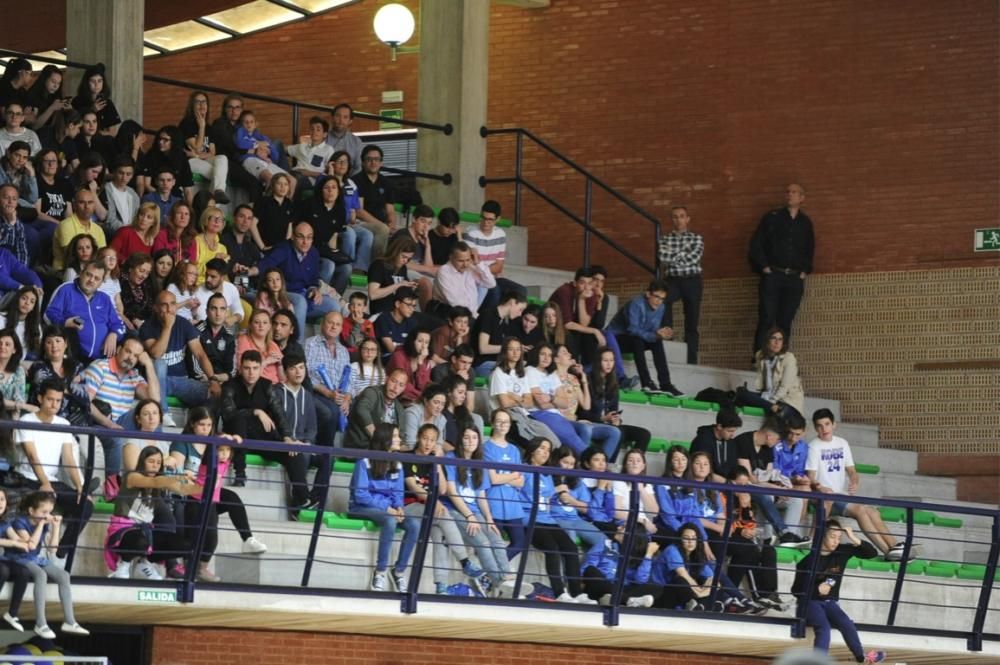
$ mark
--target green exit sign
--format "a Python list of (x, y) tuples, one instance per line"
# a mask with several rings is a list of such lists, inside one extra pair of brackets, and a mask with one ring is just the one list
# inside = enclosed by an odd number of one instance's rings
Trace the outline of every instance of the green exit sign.
[(137, 594), (137, 601), (142, 602), (169, 603), (177, 603), (177, 594), (176, 590), (166, 590), (139, 590)]
[(1000, 251), (1000, 227), (992, 228), (976, 229), (974, 237), (974, 251), (979, 252)]
[[(403, 117), (403, 110), (396, 108), (394, 109), (380, 109), (380, 115), (384, 117), (400, 119)], [(379, 125), (379, 130), (382, 131), (395, 130), (402, 129), (402, 124), (384, 120), (380, 120)]]

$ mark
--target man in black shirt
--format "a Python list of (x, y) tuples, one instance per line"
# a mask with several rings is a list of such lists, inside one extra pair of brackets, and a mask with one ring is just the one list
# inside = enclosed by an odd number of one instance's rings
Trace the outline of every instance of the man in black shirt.
[(730, 409), (724, 408), (717, 413), (715, 425), (705, 425), (699, 427), (690, 447), (691, 456), (698, 452), (704, 452), (709, 455), (712, 467), (712, 482), (726, 483), (731, 472), (738, 462), (738, 452), (734, 438), (738, 429), (742, 426), (742, 420), (736, 412)]
[[(234, 335), (228, 331), (225, 324), (229, 310), (227, 301), (221, 293), (215, 293), (209, 297), (206, 308), (206, 319), (197, 326), (202, 347), (211, 362), (215, 374), (209, 381), (217, 381), (224, 383), (235, 375), (235, 350), (236, 344)], [(188, 355), (185, 360), (188, 364), (189, 377), (205, 381), (204, 373), (198, 363), (193, 362), (192, 356)]]
[(811, 219), (799, 209), (805, 198), (805, 191), (801, 185), (793, 183), (788, 186), (786, 193), (786, 207), (773, 210), (763, 216), (750, 242), (749, 258), (754, 270), (760, 274), (758, 322), (753, 351), (763, 349), (766, 343), (765, 333), (772, 326), (779, 326), (785, 332), (786, 346), (791, 334), (791, 326), (803, 295), (806, 276), (812, 272), (815, 243)]
[(357, 187), (357, 192), (363, 206), (357, 213), (357, 221), (374, 234), (372, 257), (384, 256), (389, 235), (395, 232), (397, 227), (394, 192), (389, 182), (380, 172), (384, 155), (382, 149), (376, 145), (368, 145), (361, 151), (362, 171), (352, 178)]
[(451, 250), (455, 243), (462, 240), (461, 227), (458, 212), (453, 208), (447, 207), (440, 210), (438, 214), (438, 223), (428, 234), (431, 247), (432, 263), (438, 267), (449, 262)]
[[(822, 540), (812, 589), (808, 589), (809, 575), (817, 554), (811, 552), (797, 564), (792, 590), (800, 604), (807, 601), (805, 611), (806, 624), (814, 627), (814, 648), (825, 653), (829, 650), (831, 627), (836, 627), (858, 663), (871, 664), (883, 662), (886, 656), (884, 651), (864, 651), (855, 624), (838, 604), (842, 576), (850, 558), (871, 559), (878, 555), (878, 550), (871, 544), (860, 540), (849, 527), (843, 526), (836, 520), (830, 519), (827, 524)], [(849, 543), (841, 544), (841, 536), (846, 536)]]

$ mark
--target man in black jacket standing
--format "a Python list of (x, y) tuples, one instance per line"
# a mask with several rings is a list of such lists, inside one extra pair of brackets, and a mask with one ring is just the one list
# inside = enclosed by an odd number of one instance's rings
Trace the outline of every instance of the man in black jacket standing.
[(786, 206), (769, 212), (763, 216), (750, 242), (749, 258), (754, 270), (760, 274), (758, 322), (753, 351), (764, 348), (766, 331), (774, 325), (784, 330), (786, 345), (791, 336), (791, 326), (803, 295), (806, 276), (812, 272), (815, 244), (812, 221), (800, 208), (805, 198), (805, 190), (800, 184), (791, 183), (786, 190)]
[[(241, 437), (245, 440), (279, 441), (292, 444), (301, 443), (292, 438), (281, 401), (280, 389), (274, 389), (270, 381), (261, 377), (262, 358), (258, 350), (245, 351), (240, 360), (238, 375), (224, 384), (221, 395), (221, 409), (224, 432)], [(308, 469), (309, 455), (287, 452), (256, 450), (262, 458), (277, 462), (283, 466), (291, 483), (290, 512), (299, 509), (308, 504), (308, 489), (306, 477)], [(244, 486), (246, 481), (245, 447), (236, 447), (234, 451), (234, 486)]]

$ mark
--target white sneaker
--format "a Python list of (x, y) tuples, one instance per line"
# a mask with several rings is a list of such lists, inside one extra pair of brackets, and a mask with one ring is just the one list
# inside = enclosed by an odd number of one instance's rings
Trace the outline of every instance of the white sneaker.
[(4, 621), (15, 630), (20, 632), (24, 632), (24, 628), (20, 622), (18, 617), (10, 615), (9, 613), (4, 613), (3, 618)]
[(43, 638), (52, 640), (56, 638), (55, 633), (46, 625), (39, 626), (37, 624), (34, 628), (35, 634)]
[(571, 603), (575, 603), (576, 599), (571, 595), (567, 592), (564, 592), (554, 599), (558, 602)]
[(161, 427), (165, 428), (169, 427), (171, 428), (175, 428), (179, 427), (168, 409), (163, 415), (161, 422)]
[(119, 560), (116, 569), (108, 575), (109, 578), (122, 579), (128, 579), (131, 577), (132, 569), (132, 562), (123, 560)]
[(78, 623), (69, 624), (64, 622), (61, 626), (61, 630), (63, 633), (67, 633), (84, 636), (90, 635), (90, 631), (84, 628)]
[(645, 595), (629, 598), (626, 602), (626, 607), (635, 608), (647, 608), (652, 607), (654, 600), (653, 595)]
[(585, 593), (581, 593), (574, 598), (574, 602), (578, 604), (595, 605), (599, 602), (591, 598)]
[(267, 546), (254, 537), (252, 536), (242, 543), (242, 552), (245, 554), (261, 554), (267, 552)]
[(147, 558), (141, 558), (135, 561), (132, 571), (133, 578), (144, 579), (157, 581), (163, 579), (163, 577), (152, 563)]
[(601, 596), (598, 602), (600, 606), (608, 607), (611, 605), (612, 599), (612, 594), (605, 594)]
[(375, 571), (373, 574), (370, 585), (371, 590), (381, 592), (386, 591), (387, 587), (387, 573), (383, 571)]
[[(502, 598), (513, 598), (514, 596), (515, 580), (504, 580), (499, 586), (497, 594), (497, 597)], [(534, 592), (534, 585), (528, 582), (522, 581), (520, 592), (522, 599)]]

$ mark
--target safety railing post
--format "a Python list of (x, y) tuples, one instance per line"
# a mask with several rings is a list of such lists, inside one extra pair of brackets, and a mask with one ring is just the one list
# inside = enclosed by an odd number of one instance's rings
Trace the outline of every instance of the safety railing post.
[(520, 131), (515, 134), (516, 140), (515, 163), (515, 187), (514, 210), (514, 224), (520, 226), (521, 224), (521, 208), (522, 198), (521, 185), (523, 158), (523, 135)]
[[(430, 534), (436, 509), (438, 504), (440, 488), (439, 481), (439, 466), (432, 462), (431, 467), (427, 499), (425, 504), (424, 513), (421, 519), (421, 524), (406, 592), (401, 603), (401, 612), (409, 615), (417, 612), (417, 597), (424, 567), (427, 549), (430, 541)], [(449, 513), (443, 519), (453, 519)]]
[[(193, 541), (184, 579), (180, 584), (179, 595), (179, 601), (189, 603), (194, 601), (195, 582), (199, 565), (204, 549), (210, 511), (212, 506), (215, 487), (218, 480), (217, 457), (217, 450), (214, 444), (207, 444), (201, 459), (202, 465), (208, 465), (200, 502), (201, 506), (198, 528)], [(186, 501), (194, 500), (191, 496)]]
[(592, 223), (592, 180), (588, 177), (585, 184), (584, 229), (583, 252), (583, 263), (584, 267), (589, 268), (591, 264), (591, 238), (590, 231)]
[(291, 143), (297, 143), (298, 141), (300, 122), (300, 109), (298, 103), (293, 103), (291, 106)]
[(808, 573), (805, 587), (802, 592), (802, 597), (797, 599), (798, 603), (795, 614), (796, 620), (791, 627), (791, 637), (800, 639), (806, 637), (806, 616), (808, 605), (812, 595), (821, 552), (823, 536), (825, 530), (826, 516), (823, 501), (817, 500), (815, 504), (813, 540), (811, 550), (813, 557)]
[(986, 617), (989, 610), (989, 604), (997, 570), (998, 562), (1000, 555), (1000, 513), (993, 516), (991, 545), (987, 561), (979, 599), (972, 627), (972, 633), (968, 640), (967, 647), (970, 651), (982, 651), (983, 636)]
[(914, 528), (913, 523), (913, 507), (906, 507), (906, 534), (903, 553), (899, 564), (899, 568), (893, 592), (887, 621), (887, 625), (891, 626), (895, 625), (895, 621), (898, 608), (901, 591), (907, 568), (910, 554)]
[(639, 493), (640, 489), (638, 481), (631, 481), (629, 500), (629, 512), (622, 541), (617, 564), (615, 581), (610, 604), (604, 611), (604, 625), (609, 626), (618, 626), (620, 619), (620, 606), (633, 544), (637, 525), (640, 506)]
[[(86, 460), (82, 476), (82, 484), (84, 491), (80, 498), (81, 502), (91, 500), (86, 491), (89, 487), (94, 476), (96, 446), (95, 441), (96, 438), (94, 434), (87, 434), (87, 449)], [(67, 554), (64, 567), (67, 572), (71, 572), (79, 539), (82, 535), (83, 530), (82, 525), (77, 534), (77, 541)], [(82, 514), (78, 519), (84, 519)]]
[(528, 528), (525, 536), (526, 540), (525, 551), (519, 554), (518, 569), (516, 577), (513, 595), (515, 599), (519, 598), (523, 579), (527, 563), (527, 552), (531, 544), (534, 532), (539, 505), (540, 489), (540, 479), (536, 471), (533, 478), (532, 497), (532, 503), (529, 518)]
[(730, 542), (733, 519), (736, 506), (734, 503), (735, 497), (733, 491), (727, 491), (725, 499), (726, 511), (724, 530), (723, 537), (717, 559), (717, 565), (714, 566), (714, 572), (711, 591), (707, 600), (707, 604), (709, 609), (713, 607), (718, 594), (720, 584), (719, 580), (725, 566), (725, 562), (729, 543)]
[[(319, 503), (317, 507), (315, 520), (313, 526), (300, 586), (305, 587), (309, 585), (310, 577), (318, 542), (320, 530), (323, 524), (323, 519), (329, 492), (329, 483), (330, 473), (321, 474), (322, 480), (319, 489)], [(320, 468), (331, 469), (332, 459), (331, 455), (321, 455), (319, 462)]]

